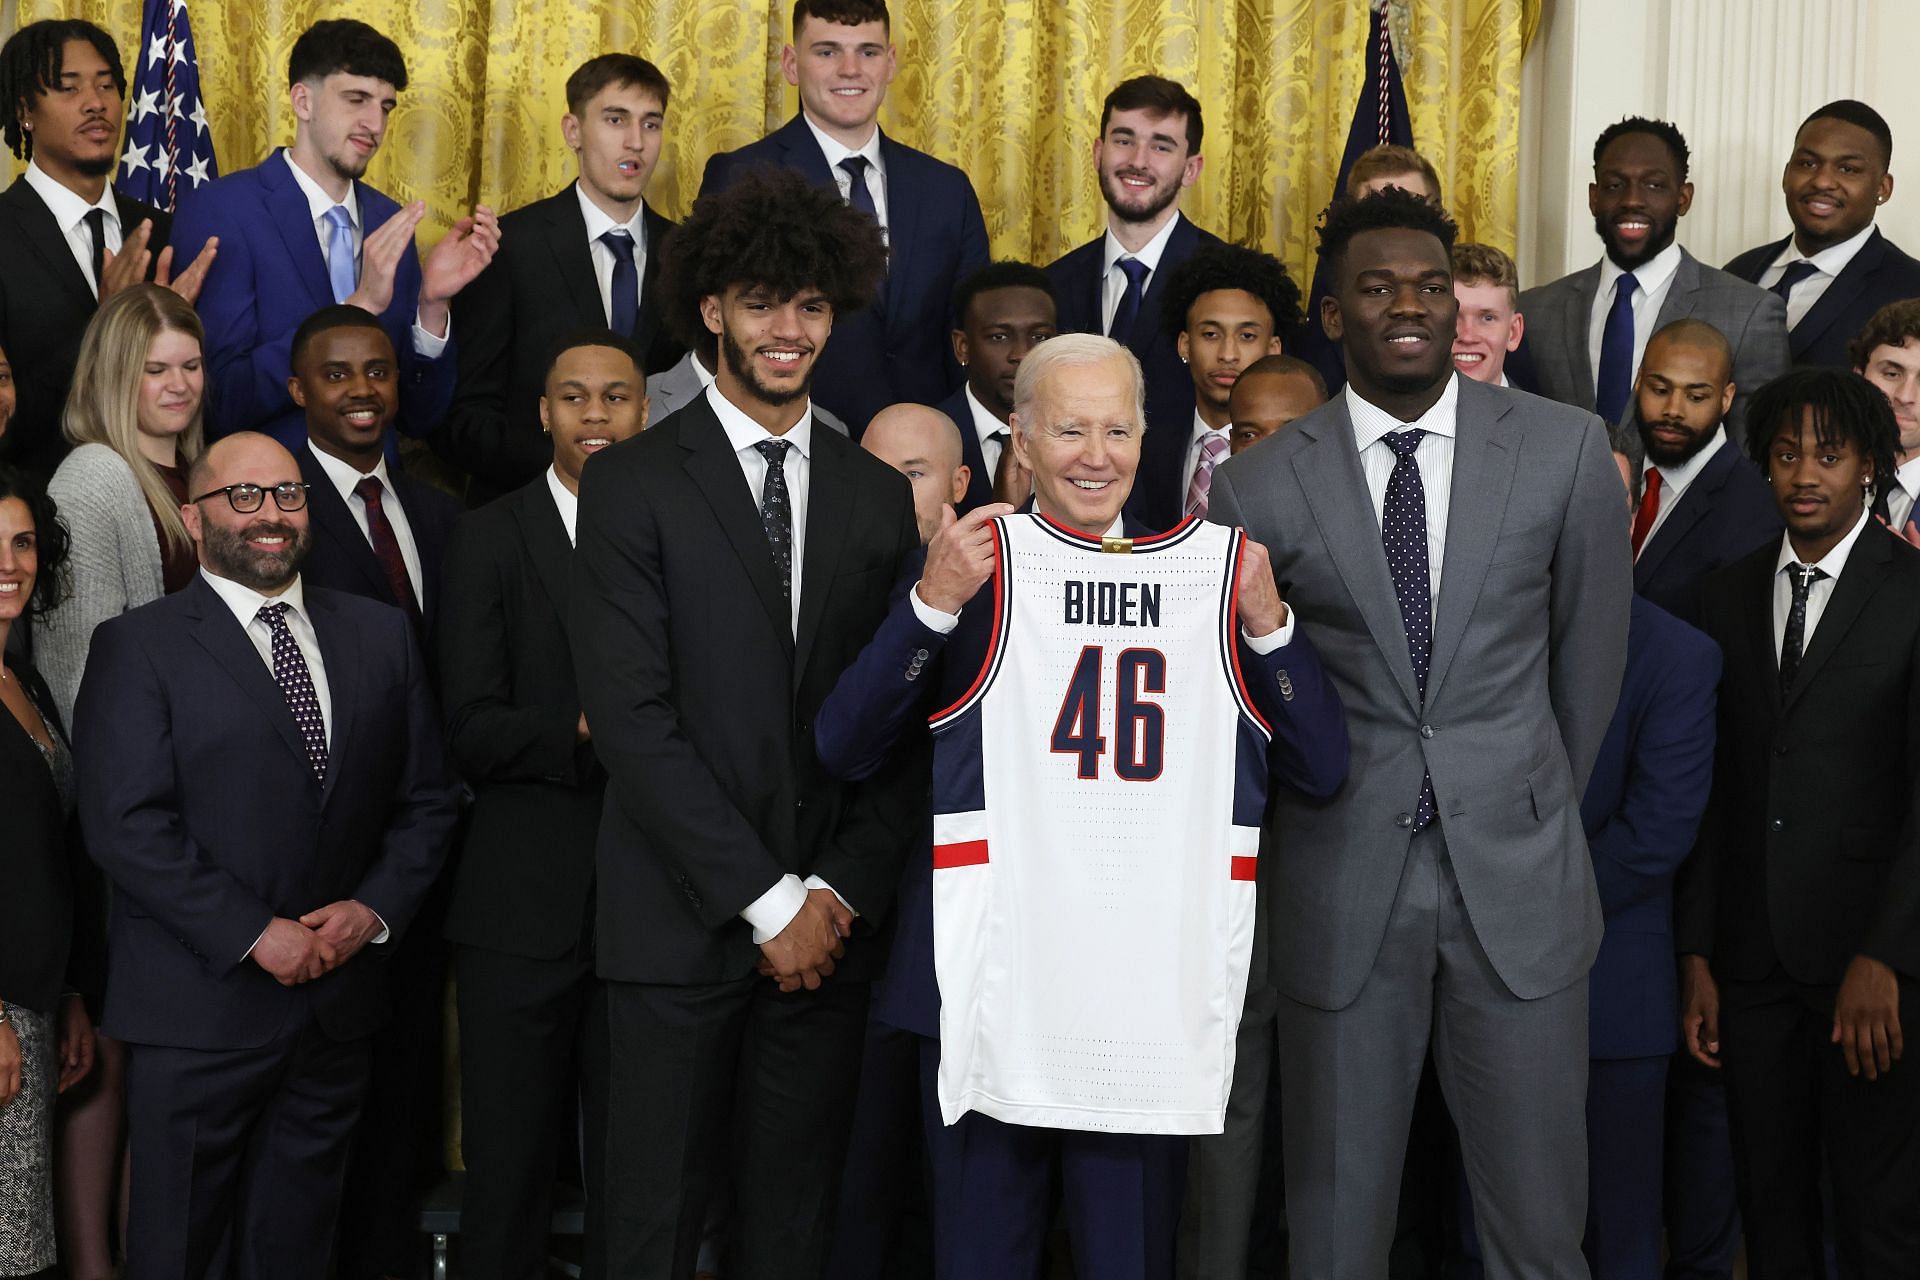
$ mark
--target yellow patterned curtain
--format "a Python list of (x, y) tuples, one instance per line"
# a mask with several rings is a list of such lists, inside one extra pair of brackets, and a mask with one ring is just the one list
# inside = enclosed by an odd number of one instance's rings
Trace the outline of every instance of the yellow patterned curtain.
[[(1313, 221), (1327, 201), (1367, 62), (1368, 0), (892, 0), (900, 72), (881, 115), (889, 133), (965, 168), (981, 196), (995, 253), (1044, 263), (1099, 230), (1103, 211), (1089, 156), (1103, 95), (1118, 79), (1149, 70), (1183, 81), (1204, 104), (1206, 168), (1184, 207), (1203, 227), (1275, 251), (1303, 281), (1313, 265)], [(649, 197), (669, 217), (686, 212), (708, 155), (747, 143), (795, 111), (795, 96), (777, 70), (791, 0), (646, 0), (576, 5), (536, 0), (195, 0), (190, 9), (214, 137), (223, 169), (242, 168), (292, 136), (283, 69), (294, 36), (319, 17), (358, 16), (388, 32), (406, 53), (411, 79), (369, 178), (398, 198), (426, 198), (441, 228), (475, 200), (511, 210), (570, 181), (573, 161), (559, 139), (565, 75), (588, 56), (613, 48), (638, 52), (660, 64), (674, 87), (666, 152)], [(1392, 0), (1393, 25), (1418, 147), (1437, 165), (1464, 236), (1515, 248), (1520, 57), (1541, 0)], [(49, 16), (84, 16), (112, 32), (131, 61), (138, 47), (141, 0), (0, 0), (22, 22)]]

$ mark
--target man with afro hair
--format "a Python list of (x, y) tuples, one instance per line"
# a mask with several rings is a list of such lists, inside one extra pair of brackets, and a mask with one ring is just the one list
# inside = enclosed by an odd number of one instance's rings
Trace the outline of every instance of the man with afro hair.
[(714, 1188), (725, 1178), (733, 1189), (726, 1274), (771, 1279), (821, 1275), (862, 1047), (876, 932), (925, 809), (925, 753), (909, 751), (865, 783), (839, 784), (816, 761), (811, 723), (821, 702), (887, 613), (889, 589), (919, 541), (909, 485), (902, 475), (814, 419), (810, 383), (836, 324), (874, 297), (884, 256), (877, 223), (798, 173), (763, 169), (699, 200), (663, 251), (662, 301), (672, 317), (717, 339), (714, 385), (643, 434), (597, 453), (582, 472), (570, 626), (584, 717), (609, 778), (609, 801), (598, 837), (597, 967), (606, 983), (611, 1056), (606, 1211), (607, 1274), (627, 1276), (691, 1275)]

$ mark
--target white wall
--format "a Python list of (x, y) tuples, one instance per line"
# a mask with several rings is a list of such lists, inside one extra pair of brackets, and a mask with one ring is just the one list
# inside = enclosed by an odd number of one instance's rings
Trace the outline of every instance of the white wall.
[(1679, 240), (1704, 262), (1719, 265), (1746, 248), (1781, 237), (1790, 231), (1778, 183), (1798, 122), (1825, 101), (1851, 96), (1872, 104), (1893, 126), (1895, 193), (1877, 217), (1881, 228), (1910, 252), (1920, 253), (1920, 67), (1915, 66), (1910, 28), (1914, 0), (1543, 0), (1542, 23), (1523, 63), (1519, 264), (1523, 285), (1542, 283), (1597, 260), (1601, 251), (1586, 204), (1593, 141), (1608, 124), (1632, 114), (1672, 120), (1692, 149), (1693, 207), (1680, 224)]

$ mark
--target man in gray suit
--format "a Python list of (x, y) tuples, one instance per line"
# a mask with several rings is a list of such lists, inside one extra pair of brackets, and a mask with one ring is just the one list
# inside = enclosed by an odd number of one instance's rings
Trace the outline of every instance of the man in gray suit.
[(1721, 331), (1733, 349), (1736, 396), (1726, 422), (1736, 437), (1744, 430), (1746, 404), (1753, 391), (1788, 370), (1791, 363), (1785, 302), (1777, 295), (1697, 260), (1675, 242), (1678, 221), (1690, 208), (1694, 187), (1687, 181), (1689, 149), (1679, 130), (1669, 122), (1633, 117), (1608, 127), (1596, 141), (1589, 205), (1606, 254), (1598, 264), (1521, 294), (1519, 310), (1528, 318), (1525, 342), (1542, 395), (1595, 412), (1612, 425), (1624, 422), (1632, 411), (1631, 389), (1650, 335), (1678, 318), (1694, 317)]
[(1210, 518), (1241, 526), (1271, 549), (1276, 574), (1343, 696), (1357, 767), (1330, 803), (1278, 792), (1270, 814), (1271, 876), (1264, 901), (1279, 1032), (1287, 1210), (1293, 1275), (1374, 1280), (1385, 1274), (1413, 1100), (1429, 1045), (1457, 1127), (1490, 1277), (1585, 1278), (1581, 1244), (1586, 1208), (1587, 977), (1603, 922), (1577, 804), (1615, 705), (1624, 667), (1631, 565), (1616, 472), (1603, 426), (1593, 415), (1459, 377), (1449, 362), (1457, 312), (1448, 254), (1457, 229), (1440, 209), (1400, 191), (1337, 206), (1321, 231), (1321, 256), (1335, 283), (1320, 322), (1346, 355), (1346, 392), (1216, 473)]

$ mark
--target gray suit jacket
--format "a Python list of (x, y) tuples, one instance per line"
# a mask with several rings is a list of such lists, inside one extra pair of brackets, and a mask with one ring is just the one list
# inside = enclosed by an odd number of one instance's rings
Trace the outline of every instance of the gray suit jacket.
[[(1726, 272), (1699, 262), (1683, 248), (1680, 261), (1652, 331), (1680, 318), (1697, 318), (1719, 329), (1733, 348), (1736, 395), (1727, 420), (1732, 439), (1744, 441), (1746, 404), (1761, 385), (1789, 371), (1792, 363), (1784, 302), (1775, 295)], [(1541, 395), (1591, 411), (1596, 403), (1595, 374), (1589, 348), (1590, 321), (1600, 281), (1600, 263), (1523, 293), (1518, 306), (1526, 319), (1526, 339)], [(1630, 398), (1627, 418), (1634, 417)]]
[(1281, 791), (1272, 806), (1272, 874), (1266, 881), (1272, 980), (1287, 997), (1319, 1008), (1340, 1010), (1360, 994), (1381, 945), (1408, 852), (1423, 770), (1430, 772), (1447, 846), (1477, 937), (1503, 982), (1523, 1000), (1554, 993), (1586, 975), (1602, 937), (1602, 917), (1578, 804), (1614, 710), (1625, 665), (1631, 577), (1625, 496), (1598, 418), (1530, 395), (1461, 379), (1450, 513), (1424, 710), (1344, 396), (1337, 397), (1215, 473), (1209, 518), (1243, 527), (1270, 550), (1276, 580), (1325, 663), (1347, 710), (1353, 763), (1346, 785), (1329, 803)]
[[(647, 380), (646, 390), (649, 400), (649, 422), (657, 424), (703, 393), (705, 385), (694, 365), (696, 356), (689, 350), (677, 363), (665, 371), (651, 375)], [(845, 436), (849, 430), (842, 420), (816, 403), (812, 406), (814, 420)]]

